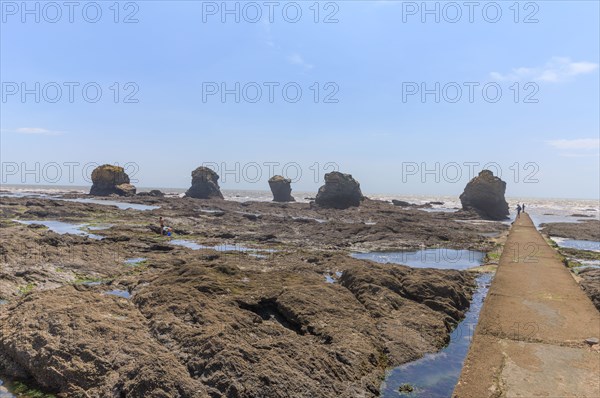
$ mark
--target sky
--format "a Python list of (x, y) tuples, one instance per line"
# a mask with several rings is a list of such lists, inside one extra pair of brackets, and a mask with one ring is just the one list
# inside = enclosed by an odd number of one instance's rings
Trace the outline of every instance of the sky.
[(600, 198), (600, 80), (600, 10), (598, 1), (538, 1), (532, 2), (272, 1), (163, 1), (29, 2), (0, 1), (0, 132), (1, 182), (6, 184), (87, 185), (94, 166), (106, 163), (123, 165), (138, 187), (189, 187), (192, 169), (205, 164), (220, 173), (222, 189), (268, 189), (267, 178), (278, 173), (292, 179), (294, 191), (316, 191), (326, 172), (337, 170), (354, 175), (365, 193), (459, 195), (470, 178), (486, 166), (507, 182), (507, 196), (541, 197)]

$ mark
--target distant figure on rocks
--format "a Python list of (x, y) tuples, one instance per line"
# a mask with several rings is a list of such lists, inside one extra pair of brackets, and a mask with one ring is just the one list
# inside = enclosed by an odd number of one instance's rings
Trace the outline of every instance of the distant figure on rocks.
[(164, 231), (165, 225), (163, 217), (161, 217), (159, 218), (160, 226), (160, 234), (163, 235), (164, 235)]
[(523, 202), (522, 207), (522, 212), (525, 213), (525, 205)]
[(521, 217), (520, 216), (521, 211), (522, 209), (520, 205), (518, 204), (516, 209), (517, 211), (517, 218)]

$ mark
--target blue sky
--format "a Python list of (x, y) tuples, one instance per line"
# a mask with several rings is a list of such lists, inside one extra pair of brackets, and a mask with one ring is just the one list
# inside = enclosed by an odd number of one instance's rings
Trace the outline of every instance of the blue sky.
[[(444, 2), (427, 2), (428, 9), (439, 9), (439, 23), (433, 14), (423, 13), (422, 2), (360, 1), (319, 2), (316, 8), (313, 1), (275, 2), (272, 21), (265, 3), (226, 2), (230, 10), (239, 7), (239, 23), (233, 14), (222, 14), (222, 2), (178, 1), (119, 2), (119, 14), (115, 15), (114, 1), (98, 2), (102, 14), (96, 18), (97, 7), (86, 2), (77, 3), (69, 22), (69, 9), (59, 3), (61, 16), (46, 2), (27, 2), (29, 9), (39, 9), (39, 23), (22, 9), (22, 3), (2, 1), (0, 34), (1, 134), (2, 183), (29, 183), (86, 184), (82, 176), (96, 163), (125, 163), (139, 186), (188, 187), (191, 170), (204, 163), (217, 166), (226, 189), (266, 189), (270, 172), (295, 177), (294, 190), (313, 191), (321, 184), (323, 173), (335, 167), (358, 178), (365, 193), (459, 195), (472, 173), (491, 161), (508, 183), (508, 196), (598, 198), (600, 190), (599, 103), (599, 3), (595, 1), (569, 1), (507, 2), (478, 2), (471, 17), (463, 2), (453, 9)], [(239, 103), (232, 92), (221, 98), (222, 84), (234, 93), (239, 82)], [(103, 91), (97, 102), (92, 102), (97, 87)], [(254, 23), (257, 5), (263, 16)], [(293, 102), (297, 88), (303, 91), (297, 102)], [(254, 103), (258, 86), (263, 96)], [(269, 102), (269, 87), (273, 87), (273, 99)], [(69, 100), (69, 84), (75, 90)], [(123, 23), (128, 16), (136, 23)], [(87, 98), (81, 91), (87, 83)], [(431, 92), (422, 97), (422, 88)]]

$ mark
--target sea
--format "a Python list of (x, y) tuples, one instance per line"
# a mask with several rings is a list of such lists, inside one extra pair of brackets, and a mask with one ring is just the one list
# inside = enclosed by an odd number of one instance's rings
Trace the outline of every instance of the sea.
[[(514, 220), (517, 204), (525, 204), (527, 212), (538, 227), (541, 223), (558, 222), (579, 222), (583, 220), (600, 220), (600, 200), (586, 199), (507, 197), (511, 214), (510, 219), (505, 222), (509, 223)], [(90, 186), (29, 185), (18, 185), (0, 184), (0, 196), (58, 196), (70, 193), (84, 194), (89, 192)], [(435, 196), (365, 193), (364, 194), (371, 199), (389, 201), (394, 199), (416, 204), (424, 204), (430, 202), (442, 202), (423, 211), (444, 212), (453, 212), (462, 208), (458, 196)], [(226, 200), (243, 202), (250, 201), (272, 201), (272, 195), (268, 190), (231, 190), (223, 189), (222, 192)], [(187, 188), (138, 187), (138, 192), (146, 192), (157, 188), (170, 197), (183, 197)], [(292, 194), (297, 202), (308, 202), (314, 199), (316, 192), (293, 191)]]

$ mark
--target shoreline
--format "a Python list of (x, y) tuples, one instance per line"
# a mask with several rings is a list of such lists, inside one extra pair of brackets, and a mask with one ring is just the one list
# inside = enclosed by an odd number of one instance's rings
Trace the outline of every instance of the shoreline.
[[(91, 308), (126, 311), (128, 318), (140, 313), (152, 319), (171, 319), (170, 311), (159, 303), (205, 303), (211, 305), (210, 317), (231, 313), (233, 325), (248, 316), (253, 320), (228, 331), (224, 336), (236, 336), (236, 344), (231, 346), (210, 334), (194, 344), (224, 344), (231, 350), (248, 343), (249, 333), (274, 333), (301, 352), (311, 350), (306, 356), (321, 358), (332, 349), (322, 338), (342, 345), (333, 351), (345, 358), (326, 365), (352, 377), (329, 392), (313, 392), (322, 397), (378, 390), (381, 375), (391, 368), (441, 350), (469, 307), (474, 277), (480, 272), (493, 272), (509, 229), (505, 222), (475, 222), (479, 218), (466, 212), (446, 213), (399, 207), (385, 201), (367, 200), (360, 207), (343, 210), (313, 208), (310, 204), (150, 197), (107, 198), (125, 203), (159, 206), (149, 210), (121, 209), (103, 204), (30, 197), (1, 197), (0, 206), (4, 239), (0, 252), (5, 266), (0, 275), (0, 297), (9, 296), (9, 303), (0, 307), (0, 324), (25, 341), (42, 332), (44, 328), (20, 332), (10, 326), (14, 316), (43, 317), (39, 310), (82, 316)], [(409, 267), (352, 259), (350, 252), (417, 250), (424, 248), (478, 250), (487, 253), (485, 264), (462, 271)], [(85, 236), (56, 233), (42, 226), (24, 225), (9, 220), (58, 220), (84, 226), (82, 230), (104, 238), (97, 241)], [(197, 251), (173, 244), (153, 231), (160, 214), (175, 231), (175, 237), (197, 245)], [(177, 325), (170, 338), (177, 340), (173, 368), (177, 368), (195, 348), (175, 338), (181, 331)], [(123, 324), (135, 336), (164, 334), (151, 323), (136, 325)], [(354, 333), (352, 340), (367, 356), (354, 357), (342, 349), (345, 333)], [(300, 377), (294, 361), (290, 368), (283, 365), (285, 375), (295, 374), (305, 388), (312, 388), (307, 374)], [(61, 334), (74, 337), (70, 344), (96, 344), (66, 328)], [(28, 355), (13, 338), (8, 357)], [(269, 371), (271, 358), (257, 373), (287, 384)], [(67, 305), (71, 296), (90, 303), (76, 310)], [(366, 373), (358, 363), (368, 358), (367, 351), (375, 355)], [(26, 362), (18, 364), (39, 381), (40, 374)], [(244, 373), (250, 388), (266, 387)], [(240, 358), (224, 356), (220, 365), (238, 363)], [(24, 299), (38, 303), (35, 307), (13, 306)], [(171, 378), (196, 386), (198, 379), (181, 379), (171, 374)], [(107, 291), (122, 291), (126, 298), (106, 296)], [(51, 349), (71, 350), (55, 341), (49, 344)], [(175, 315), (174, 325), (189, 323)], [(196, 388), (216, 388), (212, 381)], [(68, 195), (66, 199), (90, 197), (86, 195)], [(144, 366), (155, 367), (149, 359), (143, 359)], [(87, 331), (88, 322), (77, 326)], [(158, 303), (154, 294), (165, 296)], [(127, 342), (116, 339), (121, 348)], [(285, 349), (276, 355), (290, 355)], [(361, 314), (358, 319), (349, 312)], [(316, 314), (304, 319), (306, 313)]]

